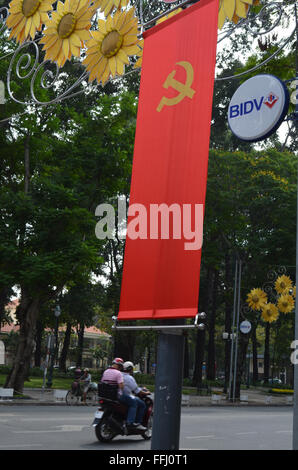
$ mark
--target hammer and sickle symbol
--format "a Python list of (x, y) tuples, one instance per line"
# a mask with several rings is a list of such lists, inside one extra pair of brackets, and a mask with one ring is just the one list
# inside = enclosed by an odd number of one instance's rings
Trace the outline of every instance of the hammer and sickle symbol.
[(175, 74), (177, 70), (173, 70), (168, 76), (166, 80), (162, 86), (167, 89), (171, 87), (180, 93), (176, 97), (170, 98), (162, 97), (162, 98), (157, 108), (157, 111), (160, 112), (164, 106), (171, 106), (175, 105), (179, 103), (186, 97), (192, 99), (195, 92), (191, 87), (193, 80), (194, 74), (192, 65), (186, 61), (182, 61), (175, 64), (181, 66), (185, 69), (186, 73), (186, 82), (182, 83), (174, 79)]

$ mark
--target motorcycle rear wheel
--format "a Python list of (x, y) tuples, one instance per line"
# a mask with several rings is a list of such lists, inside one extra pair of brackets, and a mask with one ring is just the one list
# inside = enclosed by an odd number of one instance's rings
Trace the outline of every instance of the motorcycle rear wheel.
[(95, 433), (98, 440), (102, 442), (110, 442), (116, 435), (116, 434), (112, 429), (109, 424), (107, 419), (101, 419), (101, 420), (97, 425), (95, 428)]
[(152, 413), (149, 418), (147, 425), (147, 429), (142, 435), (142, 437), (146, 440), (150, 440), (152, 436), (153, 417), (153, 413)]

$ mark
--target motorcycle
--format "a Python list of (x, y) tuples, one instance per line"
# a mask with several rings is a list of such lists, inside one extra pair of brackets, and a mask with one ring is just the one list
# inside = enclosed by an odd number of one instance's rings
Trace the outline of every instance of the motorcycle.
[(110, 442), (115, 436), (120, 435), (126, 436), (131, 435), (139, 435), (143, 437), (143, 439), (147, 440), (151, 439), (152, 434), (153, 414), (153, 400), (148, 395), (139, 397), (145, 401), (146, 409), (143, 421), (141, 424), (146, 427), (146, 431), (135, 428), (127, 428), (126, 424), (127, 406), (118, 401), (103, 397), (100, 397), (99, 403), (101, 405), (95, 413), (94, 420), (92, 424), (95, 429), (95, 433), (98, 440), (102, 442)]

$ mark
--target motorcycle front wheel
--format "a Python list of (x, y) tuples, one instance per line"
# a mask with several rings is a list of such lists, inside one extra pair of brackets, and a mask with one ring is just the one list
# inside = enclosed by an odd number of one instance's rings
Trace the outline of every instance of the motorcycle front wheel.
[(104, 418), (99, 422), (95, 428), (95, 433), (98, 440), (102, 442), (110, 442), (116, 435), (116, 434), (112, 429), (109, 424), (107, 419)]

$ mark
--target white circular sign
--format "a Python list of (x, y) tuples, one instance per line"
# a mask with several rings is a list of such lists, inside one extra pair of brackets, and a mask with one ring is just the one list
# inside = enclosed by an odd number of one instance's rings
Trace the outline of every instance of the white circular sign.
[(289, 102), (289, 94), (287, 89), (283, 82), (273, 75), (265, 74), (260, 74), (249, 79), (242, 84), (235, 92), (230, 102), (228, 110), (228, 122), (231, 130), (239, 139), (252, 142), (264, 139), (276, 131), (282, 122), (288, 110)]
[(240, 327), (240, 331), (245, 334), (249, 333), (251, 330), (251, 323), (248, 321), (243, 321), (242, 323), (241, 321)]

